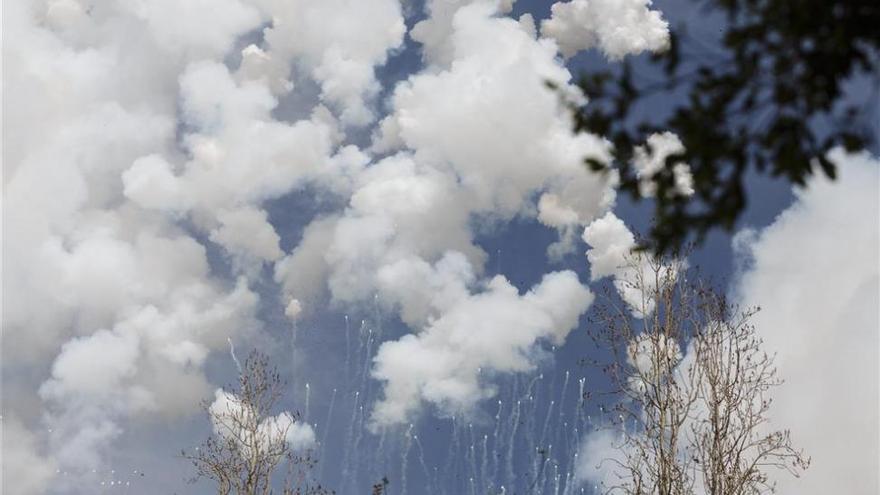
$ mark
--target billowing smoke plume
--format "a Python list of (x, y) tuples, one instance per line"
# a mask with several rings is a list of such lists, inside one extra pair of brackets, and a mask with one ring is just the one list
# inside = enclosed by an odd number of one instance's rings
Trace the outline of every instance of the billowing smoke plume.
[[(880, 163), (866, 154), (850, 156), (837, 149), (829, 156), (841, 166), (837, 182), (817, 177), (804, 190), (796, 190), (796, 201), (772, 223), (759, 232), (744, 229), (733, 239), (741, 270), (731, 298), (744, 307), (761, 307), (752, 320), (767, 352), (775, 354), (778, 375), (785, 382), (773, 390), (768, 428), (790, 430), (793, 444), (813, 460), (798, 479), (783, 470), (768, 470), (780, 493), (875, 493), (878, 489), (878, 410), (880, 347), (878, 312), (880, 305), (880, 219), (878, 190)], [(620, 435), (612, 430), (600, 430), (586, 435), (581, 446), (578, 478), (585, 484), (611, 486), (619, 481), (615, 459), (621, 459), (625, 445)], [(590, 253), (592, 276), (619, 274), (615, 265), (633, 240), (619, 221), (607, 217), (588, 227), (587, 242), (594, 246)], [(681, 366), (694, 358), (690, 347)]]
[[(237, 0), (155, 1), (28, 0), (4, 5), (5, 120), (4, 149), (4, 392), (18, 400), (4, 402), (5, 466), (27, 466), (13, 486), (4, 478), (4, 493), (82, 492), (118, 437), (132, 423), (192, 414), (213, 389), (202, 369), (212, 352), (261, 330), (256, 308), (277, 303), (291, 320), (313, 313), (324, 303), (356, 307), (375, 298), (386, 311), (397, 312), (414, 333), (380, 347), (372, 372), (386, 387), (372, 419), (377, 426), (404, 422), (427, 402), (445, 413), (470, 410), (493, 393), (492, 376), (534, 368), (542, 342), (561, 343), (591, 302), (592, 295), (571, 272), (555, 272), (523, 294), (502, 276), (488, 279), (482, 273), (487, 255), (475, 242), (474, 226), (532, 217), (560, 232), (557, 256), (574, 248), (574, 232), (607, 212), (614, 202), (615, 177), (590, 174), (582, 165), (585, 157), (608, 161), (609, 144), (599, 136), (572, 133), (566, 101), (584, 101), (558, 55), (597, 45), (612, 57), (663, 46), (666, 25), (640, 1), (625, 7), (627, 40), (572, 31), (573, 3), (554, 6), (554, 18), (539, 36), (532, 16), (507, 18), (512, 2), (429, 1), (426, 18), (410, 34), (422, 49), (424, 68), (394, 87), (385, 106), (376, 69), (405, 44), (406, 23), (398, 0), (342, 1)], [(300, 244), (286, 253), (265, 203), (306, 189), (333, 198), (344, 207), (322, 214), (305, 227)], [(262, 300), (256, 290), (266, 267), (272, 268), (283, 299)], [(375, 124), (369, 149), (353, 146), (345, 133)], [(403, 358), (415, 351), (434, 365), (423, 369)], [(619, 9), (601, 8), (581, 16), (619, 15)], [(651, 27), (644, 41), (633, 36), (644, 26)]]
[[(525, 371), (533, 366), (530, 349), (547, 336), (560, 342), (589, 305), (590, 295), (570, 274), (553, 274), (522, 298), (505, 279), (479, 280), (486, 254), (473, 242), (471, 223), (475, 217), (492, 222), (535, 213), (534, 194), (542, 194), (537, 213), (539, 220), (560, 230), (587, 223), (612, 205), (614, 178), (591, 174), (582, 165), (585, 155), (608, 161), (608, 146), (602, 139), (588, 134), (574, 135), (564, 103), (545, 87), (548, 79), (576, 95), (569, 72), (560, 64), (554, 42), (536, 37), (530, 17), (517, 20), (499, 16), (499, 7), (484, 1), (459, 8), (452, 19), (430, 18), (421, 26), (448, 29), (448, 68), (441, 63), (399, 84), (391, 99), (392, 111), (382, 122), (372, 148), (377, 152), (394, 153), (356, 175), (348, 207), (340, 215), (320, 219), (307, 228), (302, 244), (276, 266), (276, 276), (292, 298), (315, 298), (312, 281), (326, 278), (333, 301), (354, 304), (371, 301), (375, 294), (387, 308), (399, 308), (403, 319), (420, 333), (381, 346), (376, 357), (374, 375), (385, 382), (385, 399), (377, 407), (373, 420), (379, 425), (404, 422), (424, 400), (449, 413), (471, 409), (479, 399), (491, 396), (491, 388), (480, 382), (496, 372)], [(484, 308), (509, 314), (545, 314), (519, 320), (515, 326)], [(490, 343), (503, 355), (496, 359), (485, 353)], [(411, 359), (417, 353), (421, 363), (434, 363), (426, 370)], [(473, 338), (461, 340), (454, 335), (466, 329)], [(509, 105), (513, 101), (528, 101), (530, 105)], [(563, 282), (569, 291), (555, 290)], [(305, 273), (307, 285), (297, 281)], [(543, 293), (540, 305), (533, 300)]]
[(542, 34), (557, 41), (563, 55), (569, 57), (582, 50), (598, 47), (611, 59), (620, 59), (629, 54), (635, 54), (645, 51), (658, 51), (666, 48), (669, 42), (668, 26), (659, 11), (650, 10), (651, 0), (571, 0), (573, 1), (555, 3), (552, 8), (552, 17), (542, 23)]
[(254, 456), (253, 451), (280, 451), (278, 442), (284, 442), (292, 452), (301, 451), (311, 448), (315, 442), (315, 435), (311, 426), (301, 421), (297, 421), (290, 412), (285, 411), (273, 416), (264, 417), (260, 422), (256, 422), (259, 412), (235, 395), (218, 388), (214, 395), (214, 401), (208, 406), (214, 432), (222, 438), (233, 443), (239, 451), (243, 459), (249, 459)]
[(381, 346), (375, 360), (374, 376), (386, 382), (385, 399), (377, 406), (373, 419), (377, 425), (400, 423), (408, 419), (423, 401), (430, 402), (442, 411), (449, 413), (471, 412), (477, 401), (494, 395), (494, 389), (480, 381), (496, 373), (529, 371), (534, 368), (532, 348), (543, 340), (561, 344), (569, 332), (577, 325), (579, 317), (592, 303), (592, 294), (580, 284), (574, 272), (556, 272), (546, 275), (542, 282), (521, 297), (504, 277), (498, 276), (488, 282), (484, 292), (468, 294), (453, 302), (420, 332)]
[(793, 440), (813, 459), (810, 467), (799, 480), (782, 475), (778, 476), (779, 491), (810, 494), (830, 493), (875, 493), (880, 487), (876, 466), (880, 463), (878, 422), (880, 399), (880, 265), (880, 218), (878, 190), (880, 163), (866, 154), (850, 156), (837, 149), (830, 156), (840, 166), (838, 181), (816, 178), (798, 195), (795, 203), (762, 232), (744, 231), (735, 240), (744, 269), (734, 293), (742, 303), (763, 308), (753, 319), (768, 351), (777, 353), (778, 370), (785, 383), (775, 391), (771, 422), (777, 428), (790, 429)]
[(584, 230), (583, 239), (590, 247), (587, 252), (587, 258), (590, 264), (591, 277), (594, 281), (611, 276), (615, 288), (633, 315), (640, 318), (650, 315), (654, 310), (656, 303), (653, 298), (658, 284), (672, 279), (683, 266), (683, 260), (664, 264), (652, 261), (648, 254), (638, 251), (635, 236), (619, 218), (610, 212), (589, 224)]

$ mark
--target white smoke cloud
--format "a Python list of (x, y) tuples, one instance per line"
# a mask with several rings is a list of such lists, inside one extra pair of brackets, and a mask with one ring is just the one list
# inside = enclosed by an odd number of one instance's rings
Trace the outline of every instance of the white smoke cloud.
[(297, 299), (291, 299), (285, 308), (285, 315), (292, 320), (297, 320), (301, 314), (303, 310), (302, 303)]
[(290, 61), (294, 60), (321, 85), (321, 99), (340, 112), (340, 118), (345, 124), (364, 125), (374, 120), (373, 101), (381, 88), (374, 74), (374, 66), (384, 64), (390, 51), (397, 49), (401, 46), (406, 29), (398, 0), (377, 0), (366, 2), (352, 2), (345, 0), (331, 0), (316, 2), (305, 0), (254, 0), (273, 22), (264, 32), (268, 57), (288, 66), (286, 72), (290, 72)]
[[(348, 206), (341, 216), (320, 219), (307, 228), (301, 245), (276, 265), (276, 276), (288, 297), (306, 301), (316, 296), (308, 281), (326, 279), (333, 302), (349, 305), (372, 302), (374, 295), (385, 308), (399, 310), (403, 320), (420, 332), (383, 346), (375, 361), (374, 375), (385, 382), (385, 399), (376, 406), (373, 419), (378, 426), (404, 422), (426, 401), (445, 411), (468, 410), (492, 392), (478, 380), (478, 366), (486, 374), (530, 370), (532, 346), (557, 329), (531, 325), (522, 330), (525, 341), (508, 344), (493, 332), (500, 354), (519, 364), (486, 358), (480, 344), (444, 342), (471, 318), (493, 320), (479, 308), (504, 298), (511, 314), (530, 311), (530, 296), (519, 297), (504, 279), (479, 280), (486, 255), (473, 243), (472, 218), (508, 219), (518, 215), (540, 216), (542, 221), (563, 231), (573, 225), (586, 223), (612, 206), (614, 178), (592, 174), (582, 166), (584, 155), (609, 160), (608, 143), (592, 135), (571, 133), (571, 117), (562, 101), (544, 85), (547, 79), (574, 93), (570, 74), (557, 59), (553, 42), (536, 38), (528, 24), (497, 16), (501, 7), (488, 1), (459, 6), (450, 19), (428, 19), (427, 23), (449, 23), (450, 68), (415, 75), (395, 88), (390, 115), (384, 119), (374, 144), (375, 151), (397, 152), (356, 174)], [(571, 310), (580, 315), (588, 307), (590, 298), (573, 288), (583, 298), (576, 305), (566, 298), (547, 300), (544, 312)], [(412, 371), (401, 357), (416, 354), (436, 366), (422, 374)], [(459, 362), (445, 358), (453, 351), (481, 356)], [(544, 196), (537, 209), (533, 197), (543, 192)], [(576, 318), (562, 332), (563, 337), (576, 323)], [(509, 105), (512, 98), (530, 105)], [(437, 15), (449, 15), (446, 5)]]
[(657, 285), (674, 276), (683, 266), (683, 260), (675, 260), (662, 264), (652, 261), (649, 254), (642, 253), (636, 250), (637, 246), (634, 235), (619, 218), (609, 211), (604, 216), (593, 221), (584, 230), (583, 239), (590, 247), (586, 254), (590, 265), (591, 277), (593, 281), (612, 276), (615, 288), (634, 316), (641, 318), (652, 313), (656, 303), (653, 298)]
[[(774, 354), (779, 377), (785, 382), (773, 390), (768, 428), (790, 430), (793, 444), (813, 460), (801, 477), (792, 477), (786, 470), (767, 470), (779, 493), (876, 493), (880, 484), (876, 467), (880, 461), (879, 433), (877, 420), (880, 401), (880, 342), (878, 310), (880, 306), (880, 207), (878, 161), (867, 154), (851, 155), (836, 149), (829, 157), (840, 165), (838, 181), (815, 177), (805, 189), (796, 189), (796, 201), (770, 225), (759, 232), (744, 229), (733, 240), (741, 272), (732, 292), (735, 301), (744, 306), (762, 308), (751, 320), (766, 352)], [(620, 458), (622, 445), (611, 431), (602, 430), (586, 435), (580, 448), (578, 478), (583, 484), (619, 483), (613, 459)], [(616, 222), (603, 222), (595, 236), (608, 241), (591, 259), (593, 273), (613, 274), (619, 251), (612, 247), (626, 246), (631, 241)], [(694, 357), (689, 348), (683, 357), (682, 366)]]
[(279, 246), (280, 238), (268, 221), (267, 212), (249, 207), (244, 207), (236, 210), (220, 210), (217, 216), (220, 226), (211, 232), (210, 239), (216, 243), (223, 246), (231, 253), (251, 254), (260, 259), (270, 261), (276, 260), (283, 254)]
[[(570, 72), (556, 60), (556, 46), (550, 41), (537, 39), (519, 23), (509, 18), (496, 17), (497, 9), (490, 3), (477, 2), (459, 9), (453, 19), (451, 41), (455, 54), (451, 68), (440, 72), (420, 74), (397, 86), (392, 101), (394, 110), (381, 127), (395, 136), (382, 135), (380, 142), (398, 143), (414, 151), (417, 160), (452, 171), (476, 199), (475, 208), (494, 211), (497, 215), (512, 215), (522, 210), (531, 193), (544, 188), (555, 194), (557, 208), (568, 208), (580, 222), (587, 222), (610, 206), (614, 198), (612, 180), (588, 172), (583, 165), (584, 157), (592, 157), (605, 162), (610, 159), (609, 145), (604, 140), (589, 134), (572, 134), (570, 115), (557, 94), (546, 89), (546, 82), (550, 81), (574, 93)], [(511, 101), (530, 102), (526, 105), (510, 105)]]
[[(425, 10), (429, 14), (427, 18), (416, 24), (410, 32), (410, 36), (422, 45), (423, 58), (430, 64), (443, 69), (449, 68), (455, 56), (452, 37), (454, 17), (461, 7), (475, 3), (480, 0), (428, 0)], [(494, 3), (495, 11), (500, 14), (510, 12), (515, 0), (502, 0)]]
[(316, 443), (316, 439), (314, 430), (311, 425), (300, 421), (292, 423), (287, 431), (286, 439), (285, 439), (293, 451), (301, 451), (311, 449)]
[(586, 254), (590, 265), (591, 279), (595, 281), (608, 276), (614, 276), (626, 269), (627, 258), (631, 256), (636, 246), (635, 237), (622, 220), (609, 211), (602, 217), (592, 222), (585, 228), (583, 236), (584, 240), (591, 248)]
[(626, 354), (627, 362), (635, 371), (634, 376), (630, 377), (628, 385), (632, 390), (638, 393), (644, 393), (649, 382), (654, 382), (657, 378), (659, 371), (655, 369), (653, 363), (671, 363), (669, 367), (676, 367), (682, 360), (681, 350), (677, 342), (661, 334), (655, 338), (648, 334), (642, 332), (627, 346)]
[(314, 219), (303, 231), (303, 239), (292, 252), (277, 262), (274, 267), (274, 280), (280, 284), (283, 293), (291, 300), (295, 299), (299, 301), (301, 310), (308, 312), (312, 306), (318, 303), (325, 290), (327, 276), (330, 270), (325, 257), (326, 251), (332, 241), (336, 221), (335, 217)]
[(623, 463), (627, 460), (624, 452), (625, 440), (620, 433), (610, 428), (603, 428), (594, 431), (586, 435), (580, 445), (577, 458), (578, 462), (575, 466), (575, 478), (579, 483), (593, 486), (595, 492), (599, 492), (603, 489), (617, 485), (621, 482), (618, 473), (618, 463)]
[[(4, 474), (2, 482), (3, 493), (11, 495), (29, 495), (45, 493), (55, 473), (56, 469), (54, 462), (39, 451), (39, 440), (17, 417), (6, 414), (2, 420), (2, 449), (0, 449), (0, 464), (2, 464)], [(13, 481), (10, 473), (16, 473)]]
[(811, 467), (798, 479), (778, 475), (779, 492), (813, 494), (834, 492), (867, 494), (878, 492), (878, 425), (880, 394), (880, 338), (878, 312), (880, 305), (880, 268), (878, 264), (880, 221), (878, 190), (880, 162), (866, 154), (848, 155), (837, 149), (830, 156), (840, 167), (837, 182), (815, 177), (804, 190), (797, 190), (797, 201), (767, 228), (754, 235), (742, 234), (738, 243), (747, 267), (735, 289), (739, 299), (745, 305), (759, 305), (762, 309), (753, 320), (768, 352), (775, 352), (780, 377), (786, 382), (774, 392), (771, 427), (790, 429), (793, 441), (812, 457)]
[[(171, 164), (161, 157), (151, 155), (138, 159), (122, 176), (126, 197), (143, 207), (180, 215), (187, 212), (199, 227), (210, 233), (210, 238), (235, 256), (266, 261), (276, 260), (282, 255), (274, 227), (268, 221), (266, 213), (257, 207), (261, 202), (280, 196), (315, 176), (330, 160), (334, 130), (319, 106), (310, 119), (291, 123), (276, 121), (271, 113), (278, 103), (265, 84), (256, 82), (237, 83), (225, 65), (215, 62), (199, 62), (188, 65), (180, 78), (180, 95), (184, 124), (194, 130), (183, 137), (183, 144), (191, 159), (181, 164)], [(182, 173), (174, 174), (174, 169), (181, 169)]]
[[(487, 256), (474, 242), (473, 224), (506, 221), (518, 216), (535, 218), (560, 232), (559, 253), (574, 247), (574, 233), (613, 206), (615, 178), (591, 174), (582, 166), (584, 156), (609, 161), (609, 143), (597, 136), (573, 133), (566, 105), (544, 83), (554, 82), (568, 98), (582, 101), (552, 39), (538, 38), (532, 17), (506, 18), (513, 2), (429, 2), (429, 16), (411, 34), (422, 47), (427, 67), (395, 88), (369, 151), (347, 144), (346, 129), (378, 120), (380, 86), (374, 73), (404, 42), (405, 26), (399, 1), (199, 0), (180, 6), (172, 2), (29, 0), (5, 5), (4, 118), (16, 123), (4, 128), (4, 244), (3, 381), (28, 396), (3, 404), (5, 418), (41, 418), (3, 426), (22, 449), (3, 460), (4, 468), (28, 462), (12, 493), (43, 493), (56, 468), (74, 473), (54, 490), (82, 492), (82, 473), (105, 464), (116, 440), (134, 422), (192, 414), (212, 389), (201, 368), (212, 352), (255, 329), (259, 296), (251, 289), (264, 266), (272, 265), (288, 318), (297, 319), (313, 310), (327, 293), (334, 304), (356, 306), (375, 298), (418, 332), (385, 346), (373, 371), (386, 385), (386, 396), (376, 412), (376, 423), (400, 422), (427, 402), (445, 410), (465, 410), (492, 393), (491, 375), (533, 368), (541, 342), (562, 342), (592, 298), (572, 273), (552, 273), (523, 296), (504, 278), (484, 279), (482, 268)], [(310, 186), (346, 205), (311, 221), (295, 249), (286, 253), (264, 204)], [(397, 372), (394, 349), (411, 345), (433, 359), (461, 350), (464, 360), (417, 376), (415, 382)], [(232, 261), (232, 278), (211, 271), (209, 244)], [(317, 84), (320, 94), (305, 103), (291, 97), (300, 81)], [(314, 441), (310, 428), (291, 427), (297, 445)], [(455, 341), (478, 324), (480, 339)], [(295, 103), (298, 120), (279, 117)], [(414, 286), (413, 272), (424, 277)]]
[[(258, 27), (262, 19), (259, 12), (253, 7), (237, 0), (197, 0), (179, 4), (173, 0), (159, 0), (148, 2), (122, 2), (121, 7), (126, 10), (135, 18), (145, 23), (158, 47), (167, 51), (185, 51), (188, 58), (193, 59), (222, 57), (227, 53), (233, 43), (241, 34)], [(66, 0), (62, 2), (50, 2), (49, 13), (60, 3), (81, 8), (75, 0)]]
[[(242, 453), (243, 459), (251, 457), (250, 449), (258, 444), (263, 452), (273, 450), (284, 444), (278, 442), (286, 442), (292, 451), (301, 451), (313, 448), (315, 441), (315, 435), (311, 426), (295, 419), (290, 412), (285, 411), (273, 416), (266, 417), (252, 430), (244, 430), (244, 425), (255, 421), (255, 411), (238, 397), (221, 389), (217, 389), (214, 394), (214, 401), (208, 406), (214, 432), (225, 439), (234, 441)], [(255, 438), (250, 438), (252, 433)]]
[(668, 25), (659, 11), (650, 10), (652, 0), (572, 0), (568, 2), (557, 2), (552, 5), (552, 17), (542, 22), (541, 29), (542, 35), (556, 40), (563, 55), (570, 57), (583, 50), (598, 47), (612, 60), (618, 60), (629, 54), (637, 54), (644, 51), (657, 51), (665, 49), (669, 42)]
[[(639, 192), (644, 197), (655, 197), (657, 185), (652, 178), (663, 168), (668, 157), (686, 151), (677, 135), (669, 131), (662, 133), (653, 133), (647, 139), (647, 146), (637, 146), (634, 150), (633, 165), (639, 180)], [(692, 174), (688, 165), (682, 162), (678, 162), (673, 165), (674, 193), (684, 196), (691, 196), (694, 192)]]
[(495, 390), (485, 382), (483, 375), (533, 370), (536, 364), (531, 355), (534, 346), (544, 340), (560, 345), (592, 302), (592, 293), (578, 281), (574, 272), (555, 272), (546, 275), (541, 283), (522, 296), (504, 277), (498, 276), (488, 281), (485, 291), (466, 296), (453, 303), (450, 308), (416, 335), (409, 335), (399, 340), (382, 344), (376, 356), (373, 376), (386, 382), (384, 400), (377, 405), (373, 415), (374, 425), (399, 424), (411, 418), (423, 401), (429, 402), (446, 414), (469, 413), (479, 400), (494, 396)]
[(319, 219), (306, 228), (302, 242), (291, 254), (276, 264), (276, 277), (287, 295), (308, 303), (314, 300), (318, 287), (327, 285), (335, 302), (349, 304), (371, 300), (378, 286), (381, 267), (412, 257), (434, 260), (451, 250), (466, 253), (472, 263), (480, 266), (485, 256), (473, 243), (468, 223), (468, 200), (449, 176), (430, 168), (421, 166), (406, 155), (395, 155), (370, 166), (357, 180), (357, 185), (344, 216)]
[[(184, 123), (202, 132), (188, 137), (194, 161), (214, 150), (203, 136), (229, 129), (231, 121), (248, 124), (265, 117), (275, 101), (265, 91), (224, 82), (223, 72), (206, 60), (224, 58), (238, 38), (262, 22), (257, 10), (239, 1), (190, 2), (180, 10), (156, 3), (110, 2), (87, 4), (69, 0), (21, 2), (4, 9), (4, 27), (11, 36), (3, 85), (10, 97), (3, 111), (17, 123), (4, 138), (4, 205), (5, 209), (4, 272), (4, 289), (4, 383), (30, 393), (17, 402), (4, 401), (4, 416), (29, 417), (30, 441), (41, 454), (12, 487), (4, 476), (4, 490), (41, 494), (49, 482), (55, 491), (82, 491), (86, 473), (101, 466), (110, 447), (129, 422), (149, 416), (173, 417), (197, 411), (198, 399), (211, 390), (200, 368), (210, 351), (254, 327), (253, 315), (257, 299), (245, 280), (222, 281), (211, 274), (205, 248), (176, 223), (185, 211), (207, 204), (207, 194), (193, 195), (193, 186), (179, 177), (180, 154), (176, 151), (179, 97), (183, 104)], [(235, 217), (219, 215), (216, 225), (218, 241), (238, 247)], [(245, 202), (277, 186), (278, 176), (249, 185)], [(52, 467), (72, 473), (63, 480), (47, 480)], [(267, 257), (278, 254), (262, 242), (258, 254)], [(251, 211), (233, 196), (234, 212)], [(5, 370), (26, 368), (45, 371), (9, 374)], [(205, 189), (225, 177), (219, 174), (203, 185)]]

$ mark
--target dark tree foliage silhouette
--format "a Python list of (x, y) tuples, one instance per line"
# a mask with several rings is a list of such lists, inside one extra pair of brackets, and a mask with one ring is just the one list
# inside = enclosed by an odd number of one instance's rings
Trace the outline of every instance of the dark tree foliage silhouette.
[(373, 485), (371, 495), (383, 495), (387, 493), (387, 488), (390, 483), (387, 477), (383, 477), (381, 480)]
[[(667, 157), (664, 169), (656, 174), (655, 222), (648, 240), (658, 252), (665, 252), (693, 239), (700, 242), (711, 228), (731, 229), (748, 202), (743, 179), (750, 170), (779, 177), (802, 187), (817, 170), (834, 179), (837, 166), (826, 156), (829, 150), (840, 145), (851, 151), (877, 146), (878, 93), (880, 82), (880, 0), (695, 0), (693, 7), (725, 14), (727, 25), (719, 47), (709, 47), (682, 28), (673, 31), (669, 49), (651, 57), (649, 63), (661, 69), (660, 81), (639, 76), (631, 63), (582, 77), (580, 85), (592, 103), (576, 111), (576, 129), (607, 136), (614, 144), (615, 166), (621, 175), (621, 189), (639, 199), (638, 179), (631, 163), (634, 145), (641, 145), (652, 132), (671, 130), (680, 137), (686, 151)], [(660, 119), (636, 119), (636, 104), (646, 98), (673, 93), (686, 95), (682, 104)], [(695, 193), (690, 199), (673, 193), (675, 185), (672, 167), (683, 160), (693, 169)], [(843, 84), (856, 77), (867, 79), (872, 88), (859, 102), (846, 92)], [(592, 159), (586, 162), (595, 171), (605, 171), (608, 166)]]

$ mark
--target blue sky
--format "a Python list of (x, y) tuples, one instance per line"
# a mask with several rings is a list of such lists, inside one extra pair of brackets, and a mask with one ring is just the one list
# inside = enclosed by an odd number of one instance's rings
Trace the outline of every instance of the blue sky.
[[(531, 14), (539, 28), (553, 1), (517, 0), (509, 13), (492, 2), (466, 10), (455, 30), (443, 24), (438, 0), (436, 38), (423, 34), (433, 56), (411, 37), (414, 26), (428, 17), (421, 2), (404, 2), (403, 17), (395, 0), (359, 4), (225, 0), (215, 5), (99, 5), (75, 0), (33, 1), (5, 16), (11, 65), (4, 73), (4, 205), (3, 488), (10, 493), (213, 493), (209, 482), (188, 483), (193, 471), (177, 454), (211, 434), (211, 424), (197, 405), (236, 377), (231, 346), (240, 359), (254, 348), (268, 354), (289, 384), (279, 410), (297, 410), (314, 430), (315, 478), (341, 495), (364, 493), (385, 475), (392, 494), (599, 494), (594, 481), (582, 478), (582, 442), (607, 421), (609, 383), (594, 361), (610, 357), (588, 337), (589, 297), (579, 291), (615, 294), (608, 278), (592, 282), (582, 231), (610, 211), (636, 233), (648, 230), (652, 205), (618, 194), (612, 207), (599, 198), (614, 188), (572, 165), (585, 153), (602, 153), (597, 142), (569, 135), (564, 114), (534, 89), (543, 78), (567, 78), (553, 44), (502, 18)], [(877, 425), (878, 182), (876, 157), (843, 155), (840, 185), (817, 180), (805, 193), (766, 176), (747, 176), (748, 205), (733, 234), (714, 230), (687, 260), (738, 302), (769, 307), (757, 321), (793, 382), (779, 397), (781, 423), (790, 424), (816, 462), (801, 484), (783, 484), (790, 493), (876, 493)], [(715, 44), (724, 21), (694, 9), (692, 1), (655, 1), (653, 5), (673, 27), (683, 23), (705, 43)], [(446, 334), (462, 339), (479, 334), (498, 341), (499, 355), (465, 349), (467, 370), (439, 369), (453, 346)], [(572, 75), (607, 68), (610, 43), (584, 50), (564, 63)], [(631, 28), (623, 48), (632, 51), (652, 20), (633, 26), (608, 14), (601, 25)], [(558, 225), (538, 206), (549, 193), (575, 221)], [(521, 354), (502, 328), (479, 324), (494, 318), (531, 337)], [(549, 260), (547, 250), (569, 228), (573, 246), (560, 260)], [(640, 110), (647, 116), (669, 111), (676, 98), (652, 98)], [(533, 287), (572, 289), (544, 299), (524, 295)], [(499, 84), (496, 74), (510, 74), (535, 82)], [(572, 195), (571, 183), (590, 193)], [(551, 329), (531, 322), (555, 320)], [(291, 299), (305, 308), (291, 313)], [(854, 393), (838, 390), (843, 379)], [(639, 13), (646, 2), (630, 1)]]
[[(472, 493), (470, 456), (476, 456), (476, 473), (481, 476), (483, 464), (482, 435), (494, 436), (497, 428), (510, 435), (516, 412), (510, 404), (529, 396), (524, 390), (537, 378), (533, 395), (536, 402), (523, 404), (514, 458), (515, 489), (505, 474), (509, 443), (498, 449), (489, 444), (489, 470), (510, 493), (553, 493), (555, 482), (551, 474), (554, 468), (560, 471), (564, 490), (565, 473), (572, 469), (566, 454), (556, 456), (542, 467), (541, 455), (528, 451), (530, 444), (542, 448), (571, 449), (571, 423), (578, 408), (600, 424), (601, 391), (612, 388), (598, 366), (585, 363), (610, 357), (587, 336), (587, 322), (583, 318), (578, 329), (571, 334), (564, 345), (550, 352), (535, 372), (499, 380), (502, 387), (497, 399), (503, 402), (499, 422), (495, 419), (499, 409), (495, 400), (486, 401), (472, 431), (469, 426), (471, 419), (459, 420), (455, 437), (451, 418), (439, 419), (428, 413), (421, 416), (412, 428), (422, 444), (412, 444), (405, 463), (399, 450), (406, 450), (406, 439), (391, 439), (386, 459), (374, 459), (368, 433), (353, 454), (344, 448), (333, 453), (333, 435), (339, 443), (349, 443), (347, 435), (352, 411), (352, 400), (341, 400), (347, 384), (340, 380), (335, 406), (334, 425), (330, 429), (327, 457), (335, 455), (343, 465), (355, 463), (348, 456), (360, 459), (360, 466), (348, 468), (360, 480), (358, 484), (338, 477), (338, 470), (321, 469), (328, 486), (340, 487), (343, 493), (359, 493), (367, 483), (387, 475), (392, 482), (391, 492), (401, 488), (404, 463), (407, 471), (407, 493)], [(488, 274), (502, 274), (523, 291), (536, 284), (548, 269), (574, 269), (583, 281), (589, 279), (589, 268), (581, 249), (568, 256), (560, 264), (549, 264), (543, 253), (555, 239), (555, 233), (534, 220), (519, 220), (492, 230), (479, 238), (480, 244), (490, 257), (486, 264)], [(793, 197), (787, 184), (762, 177), (749, 177), (750, 204), (739, 225), (760, 228), (769, 225), (778, 214), (791, 204)], [(700, 267), (705, 275), (725, 285), (735, 273), (730, 233), (714, 232), (690, 257), (691, 262)], [(651, 207), (649, 202), (634, 203), (628, 196), (620, 195), (614, 211), (634, 229), (646, 232), (650, 224)], [(395, 80), (420, 61), (418, 47), (410, 43), (404, 52), (393, 58), (384, 71)], [(693, 23), (693, 10), (687, 2), (655, 2), (674, 26), (680, 22)], [(598, 52), (585, 52), (567, 64), (573, 73), (606, 68), (608, 63)], [(518, 1), (511, 16), (531, 13), (537, 19), (549, 16), (549, 2)], [(328, 404), (327, 386), (312, 386), (312, 406), (322, 413), (314, 417), (323, 418)], [(326, 375), (324, 365), (311, 364), (305, 366), (312, 383), (324, 383)], [(578, 391), (581, 378), (594, 393), (589, 403), (582, 403)], [(669, 100), (661, 100), (646, 108), (645, 113), (668, 111)], [(333, 321), (316, 325), (315, 333), (322, 333)], [(576, 488), (572, 493), (594, 493), (590, 486)], [(500, 493), (500, 485), (489, 492), (473, 487), (474, 493)], [(501, 469), (496, 468), (492, 457), (500, 455)], [(542, 444), (531, 440), (543, 434), (547, 437)], [(536, 472), (544, 488), (533, 485)], [(550, 400), (557, 401), (546, 418)], [(557, 407), (561, 401), (564, 407), (561, 416)], [(392, 335), (403, 331), (391, 326)], [(423, 454), (428, 476), (421, 464)], [(326, 337), (315, 335), (315, 340), (324, 341)], [(567, 373), (569, 382), (562, 392)], [(377, 393), (375, 387), (366, 393)], [(530, 440), (523, 432), (529, 430)], [(362, 391), (359, 384), (353, 390)]]

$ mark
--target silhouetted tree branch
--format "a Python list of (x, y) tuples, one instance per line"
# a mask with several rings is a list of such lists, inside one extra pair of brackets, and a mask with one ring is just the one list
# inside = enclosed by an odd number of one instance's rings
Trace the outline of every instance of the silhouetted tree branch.
[[(672, 131), (681, 138), (685, 151), (667, 157), (665, 168), (656, 174), (655, 224), (648, 240), (661, 253), (681, 246), (694, 236), (698, 242), (713, 228), (731, 229), (749, 201), (743, 183), (749, 170), (785, 179), (801, 187), (817, 170), (834, 179), (837, 165), (826, 154), (837, 145), (851, 151), (878, 146), (878, 117), (880, 109), (880, 1), (865, 0), (694, 0), (695, 8), (724, 13), (727, 25), (720, 47), (708, 47), (681, 28), (673, 33), (669, 50), (651, 57), (651, 63), (659, 69), (660, 81), (638, 75), (628, 60), (617, 70), (585, 75), (579, 84), (591, 102), (576, 112), (576, 129), (608, 137), (613, 143), (615, 162), (610, 166), (620, 173), (622, 190), (640, 199), (638, 176), (632, 165), (633, 149), (654, 132)], [(652, 95), (686, 94), (670, 97), (670, 101), (682, 101), (666, 116), (634, 120), (636, 104)], [(683, 162), (691, 165), (695, 194), (690, 199), (670, 192), (675, 190), (674, 164)], [(868, 93), (855, 99), (844, 91), (844, 84), (858, 76), (868, 81)], [(593, 160), (587, 164), (596, 171), (607, 171), (607, 165)]]

